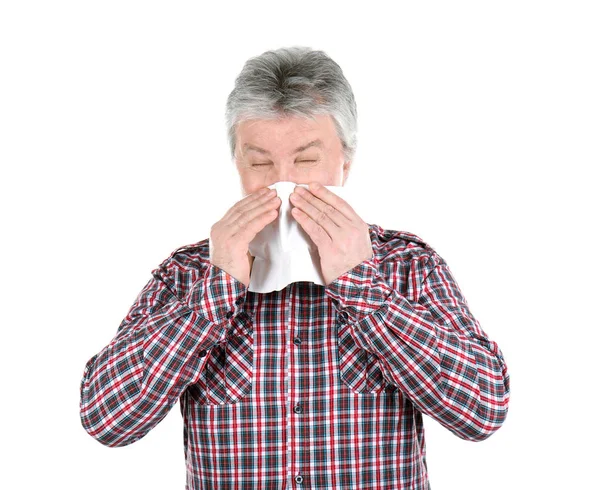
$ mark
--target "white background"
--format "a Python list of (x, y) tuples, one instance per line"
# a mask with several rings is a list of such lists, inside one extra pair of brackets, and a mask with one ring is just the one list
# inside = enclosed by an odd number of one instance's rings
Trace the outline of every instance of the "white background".
[(237, 174), (229, 157), (224, 120), (225, 101), (245, 60), (266, 50), (303, 44), (327, 52), (343, 69), (354, 90), (359, 112), (359, 147), (347, 185), (364, 191), (364, 201), (372, 203), (370, 220), (384, 227), (414, 232), (430, 243), (448, 262), (481, 326), (501, 347), (510, 369), (512, 394), (506, 425), (483, 443), (465, 442), (426, 418), (427, 461), (433, 490), (596, 488), (599, 294), (597, 169), (600, 163), (599, 17), (595, 2), (566, 1), (442, 2), (224, 2), (221, 8), (207, 2), (5, 1), (0, 8), (0, 138), (2, 233), (2, 304), (1, 409), (4, 456), (0, 478), (1, 488), (128, 489), (184, 489), (185, 481), (182, 422), (178, 404), (158, 426), (135, 444), (120, 448), (106, 448), (86, 434), (79, 421), (79, 386), (85, 362), (112, 339), (122, 318), (156, 266), (176, 248), (208, 237), (209, 228), (240, 196)]

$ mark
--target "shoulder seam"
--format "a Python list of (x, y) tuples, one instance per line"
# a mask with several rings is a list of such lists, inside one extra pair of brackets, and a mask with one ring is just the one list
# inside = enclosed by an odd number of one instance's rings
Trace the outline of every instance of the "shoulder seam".
[(205, 241), (203, 240), (199, 242), (197, 242), (192, 244), (184, 245), (176, 249), (170, 254), (169, 258), (173, 257), (177, 254), (186, 251), (196, 250), (202, 248), (201, 242)]

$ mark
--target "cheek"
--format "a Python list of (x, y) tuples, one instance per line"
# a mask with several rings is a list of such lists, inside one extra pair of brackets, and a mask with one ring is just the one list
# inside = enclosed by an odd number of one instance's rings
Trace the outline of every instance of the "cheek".
[(250, 169), (244, 169), (239, 171), (239, 175), (242, 186), (246, 195), (251, 194), (266, 186), (271, 185), (269, 184), (273, 183), (268, 181), (269, 177), (269, 172), (264, 171), (260, 172)]
[(328, 168), (321, 169), (321, 176), (326, 179), (329, 180), (336, 178), (338, 175), (338, 169), (333, 167), (326, 167)]
[(325, 185), (338, 186), (342, 185), (343, 173), (341, 167), (333, 166), (328, 166), (327, 168), (321, 169), (321, 172), (319, 176), (315, 176), (314, 180), (318, 180), (320, 182)]

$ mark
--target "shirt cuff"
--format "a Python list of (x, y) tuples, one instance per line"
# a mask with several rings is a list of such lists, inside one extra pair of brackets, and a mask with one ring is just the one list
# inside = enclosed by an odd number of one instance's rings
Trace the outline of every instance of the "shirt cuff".
[(209, 264), (203, 277), (199, 278), (193, 285), (187, 299), (188, 306), (199, 313), (210, 322), (218, 324), (229, 323), (230, 319), (238, 315), (244, 310), (247, 288), (245, 284), (241, 282), (219, 267)]
[(325, 287), (325, 293), (330, 297), (339, 313), (343, 316), (347, 316), (352, 323), (360, 322), (363, 318), (384, 306), (387, 300), (393, 291), (380, 274), (373, 258), (364, 261), (340, 276)]

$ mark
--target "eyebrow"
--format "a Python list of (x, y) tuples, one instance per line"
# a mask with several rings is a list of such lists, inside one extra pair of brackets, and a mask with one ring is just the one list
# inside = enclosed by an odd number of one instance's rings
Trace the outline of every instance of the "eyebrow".
[[(298, 153), (307, 149), (311, 147), (316, 147), (323, 148), (323, 142), (319, 139), (317, 139), (299, 147), (292, 151), (292, 154)], [(264, 154), (270, 154), (270, 152), (262, 148), (247, 143), (243, 145), (243, 152), (245, 153), (252, 150)]]

